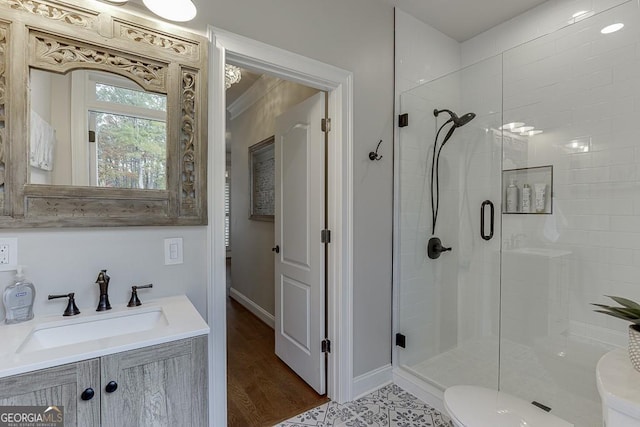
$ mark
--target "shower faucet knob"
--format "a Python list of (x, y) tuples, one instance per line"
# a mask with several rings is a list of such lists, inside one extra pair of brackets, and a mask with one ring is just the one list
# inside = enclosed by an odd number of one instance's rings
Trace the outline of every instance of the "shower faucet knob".
[(453, 249), (450, 247), (446, 247), (442, 246), (441, 240), (436, 237), (431, 237), (427, 245), (428, 258), (435, 259), (439, 258), (442, 252), (450, 251)]

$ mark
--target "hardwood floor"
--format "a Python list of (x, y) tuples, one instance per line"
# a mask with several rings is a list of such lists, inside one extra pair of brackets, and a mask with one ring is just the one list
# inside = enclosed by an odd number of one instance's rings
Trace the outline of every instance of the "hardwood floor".
[(270, 426), (329, 401), (325, 396), (320, 396), (274, 354), (274, 331), (233, 299), (227, 297), (227, 337), (228, 355), (227, 360), (228, 426), (237, 427)]

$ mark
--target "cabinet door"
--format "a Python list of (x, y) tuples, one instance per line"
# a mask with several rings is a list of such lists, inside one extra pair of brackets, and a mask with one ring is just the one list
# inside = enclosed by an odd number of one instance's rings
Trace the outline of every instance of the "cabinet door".
[[(64, 406), (64, 425), (71, 427), (100, 427), (100, 400), (99, 396), (100, 388), (99, 359), (88, 360), (13, 376), (0, 379), (0, 406)], [(95, 397), (89, 400), (82, 400), (80, 396), (88, 387), (95, 390)]]
[[(101, 417), (103, 427), (160, 427), (164, 426), (171, 427), (200, 427), (208, 425), (207, 399), (207, 336), (192, 338), (107, 356), (101, 359), (102, 396)], [(111, 392), (107, 391), (111, 381), (117, 383), (117, 389)]]

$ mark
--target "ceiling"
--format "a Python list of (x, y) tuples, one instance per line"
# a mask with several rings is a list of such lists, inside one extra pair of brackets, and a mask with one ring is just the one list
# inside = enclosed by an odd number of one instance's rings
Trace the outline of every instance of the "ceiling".
[(452, 38), (460, 42), (465, 41), (546, 1), (547, 0), (381, 0), (397, 7)]

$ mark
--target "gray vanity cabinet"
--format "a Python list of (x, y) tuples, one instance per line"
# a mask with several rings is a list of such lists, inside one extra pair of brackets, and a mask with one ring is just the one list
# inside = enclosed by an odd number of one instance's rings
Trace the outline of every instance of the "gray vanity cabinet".
[[(0, 379), (0, 406), (64, 406), (65, 426), (100, 426), (100, 399), (96, 398), (100, 389), (99, 384), (100, 362), (98, 358), (83, 361), (27, 373)], [(92, 400), (83, 401), (80, 397), (87, 388), (94, 388), (96, 395)]]
[[(201, 336), (138, 349), (0, 379), (0, 406), (47, 405), (64, 406), (65, 427), (129, 427), (164, 426), (199, 427), (208, 425), (207, 364), (207, 336)], [(91, 387), (95, 394), (90, 400), (82, 400), (83, 392)]]
[[(207, 337), (203, 336), (106, 356), (101, 359), (102, 400), (101, 417), (103, 427), (180, 426), (200, 427), (208, 425), (207, 398)], [(107, 392), (115, 387), (113, 382), (117, 383), (117, 389), (112, 392)]]

